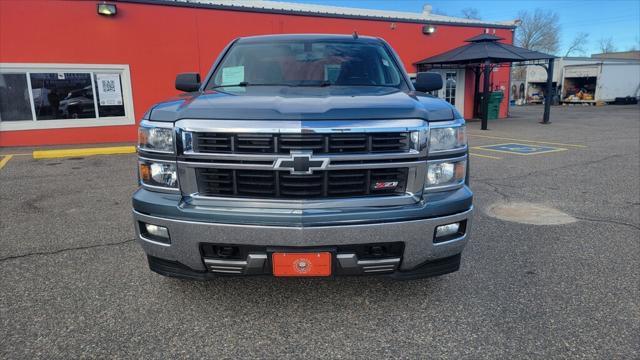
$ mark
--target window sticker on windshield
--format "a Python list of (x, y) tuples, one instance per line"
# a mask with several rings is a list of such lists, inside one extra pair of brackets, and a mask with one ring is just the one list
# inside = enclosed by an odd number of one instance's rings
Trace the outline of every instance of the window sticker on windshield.
[(329, 82), (334, 83), (336, 82), (340, 73), (341, 68), (341, 64), (328, 64), (324, 66), (324, 80)]
[(246, 87), (236, 86), (229, 86), (224, 88), (224, 91), (228, 93), (245, 93), (246, 91)]
[(389, 63), (386, 59), (383, 58), (382, 61), (383, 65), (387, 67), (389, 67), (390, 64)]
[(233, 67), (226, 67), (222, 69), (222, 81), (221, 85), (236, 85), (244, 81), (244, 66), (237, 66)]

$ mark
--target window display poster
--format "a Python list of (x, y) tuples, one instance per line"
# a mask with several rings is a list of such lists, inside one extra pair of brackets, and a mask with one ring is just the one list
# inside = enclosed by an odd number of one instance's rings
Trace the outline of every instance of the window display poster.
[(98, 92), (99, 98), (99, 102), (100, 106), (119, 106), (123, 105), (122, 93), (120, 83), (120, 74), (96, 74)]

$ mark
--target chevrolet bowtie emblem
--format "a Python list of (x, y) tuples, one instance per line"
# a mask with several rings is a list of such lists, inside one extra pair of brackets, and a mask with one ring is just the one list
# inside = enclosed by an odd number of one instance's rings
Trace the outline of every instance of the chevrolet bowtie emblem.
[(330, 162), (329, 158), (317, 158), (312, 156), (312, 153), (308, 152), (293, 152), (292, 150), (290, 158), (281, 158), (277, 159), (274, 168), (277, 170), (288, 170), (292, 174), (312, 174), (314, 170), (322, 170), (326, 168)]

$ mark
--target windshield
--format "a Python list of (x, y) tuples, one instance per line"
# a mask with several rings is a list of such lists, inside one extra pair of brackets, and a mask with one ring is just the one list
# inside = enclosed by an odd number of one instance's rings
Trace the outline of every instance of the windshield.
[(267, 86), (271, 85), (294, 86), (387, 86), (397, 87), (402, 84), (401, 73), (385, 47), (381, 44), (338, 41), (326, 41), (292, 40), (286, 41), (235, 44), (226, 55), (207, 85), (208, 89), (223, 86)]

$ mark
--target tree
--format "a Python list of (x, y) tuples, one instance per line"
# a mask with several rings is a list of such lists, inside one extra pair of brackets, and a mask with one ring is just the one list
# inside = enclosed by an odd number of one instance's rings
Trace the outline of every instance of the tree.
[(448, 16), (448, 14), (442, 9), (439, 8), (435, 8), (431, 10), (431, 14), (444, 16)]
[(531, 50), (553, 54), (557, 53), (559, 46), (559, 32), (560, 28), (558, 15), (554, 12), (550, 10), (537, 9), (532, 12), (526, 11), (521, 11), (518, 16), (520, 21), (520, 25), (516, 30), (516, 45)]
[(640, 39), (637, 35), (634, 40), (634, 44), (633, 44), (629, 47), (628, 51), (638, 51), (640, 48)]
[(616, 47), (614, 44), (613, 39), (612, 37), (609, 37), (605, 38), (601, 38), (599, 42), (599, 47), (600, 53), (609, 53), (614, 52), (616, 51)]
[(574, 52), (583, 55), (586, 53), (586, 44), (588, 43), (588, 39), (589, 35), (584, 32), (578, 32), (570, 44), (564, 56), (566, 57), (570, 55), (570, 54)]
[(461, 10), (461, 11), (464, 18), (469, 19), (481, 20), (481, 18), (479, 15), (479, 11), (475, 8), (465, 8)]

